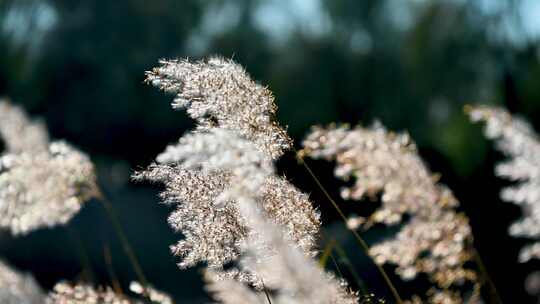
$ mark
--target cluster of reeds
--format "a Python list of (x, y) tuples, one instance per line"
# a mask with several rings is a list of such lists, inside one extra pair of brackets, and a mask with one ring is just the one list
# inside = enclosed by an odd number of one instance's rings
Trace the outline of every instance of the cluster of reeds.
[[(180, 258), (179, 268), (203, 265), (208, 292), (219, 303), (364, 303), (385, 302), (372, 294), (353, 290), (342, 277), (322, 268), (316, 259), (320, 255), (321, 217), (308, 196), (275, 171), (274, 162), (293, 146), (292, 140), (276, 120), (276, 105), (269, 89), (255, 82), (241, 66), (228, 59), (213, 57), (203, 61), (165, 60), (146, 74), (146, 82), (174, 95), (172, 108), (186, 110), (197, 125), (157, 156), (154, 163), (133, 175), (133, 180), (164, 184), (161, 202), (174, 208), (168, 219), (170, 226), (184, 236), (170, 250)], [(385, 301), (400, 303), (477, 303), (500, 301), (474, 246), (474, 240), (467, 216), (457, 210), (459, 203), (449, 188), (439, 182), (439, 175), (433, 174), (419, 156), (416, 146), (408, 134), (391, 132), (378, 123), (370, 127), (335, 125), (313, 128), (296, 155), (321, 188), (363, 250), (372, 258), (394, 297)], [(30, 120), (22, 110), (5, 100), (0, 104), (0, 133), (7, 149), (0, 157), (0, 227), (16, 235), (26, 234), (38, 229), (66, 224), (80, 209), (84, 202), (94, 198), (104, 203), (126, 252), (139, 278), (131, 286), (131, 294), (122, 293), (110, 287), (93, 287), (90, 282), (60, 282), (47, 294), (30, 275), (21, 273), (0, 262), (0, 303), (174, 303), (170, 297), (150, 286), (115, 216), (113, 207), (100, 190), (93, 165), (88, 156), (62, 141), (51, 142), (43, 123)], [(535, 242), (521, 251), (520, 262), (540, 257), (540, 143), (529, 125), (497, 108), (477, 107), (467, 109), (472, 121), (486, 121), (486, 133), (511, 160), (496, 167), (496, 175), (516, 181), (517, 185), (503, 189), (501, 198), (523, 206), (523, 219), (510, 228), (510, 235), (530, 237)], [(342, 199), (354, 201), (380, 200), (381, 206), (367, 217), (345, 215), (304, 161), (306, 157), (335, 161), (335, 176), (352, 184), (341, 190)], [(392, 282), (398, 279), (409, 281), (421, 276), (429, 280), (431, 287), (404, 299)], [(377, 243), (368, 245), (360, 234), (376, 225), (397, 227), (397, 234)], [(389, 274), (386, 264), (394, 265), (395, 275)]]

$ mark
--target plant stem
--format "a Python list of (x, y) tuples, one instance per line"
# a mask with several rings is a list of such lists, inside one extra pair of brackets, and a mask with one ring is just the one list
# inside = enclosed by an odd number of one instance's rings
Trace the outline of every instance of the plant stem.
[(344, 249), (343, 249), (339, 243), (336, 243), (335, 250), (340, 258), (345, 264), (356, 281), (357, 284), (361, 292), (365, 295), (369, 295), (369, 292), (366, 286), (366, 285), (354, 268)]
[(270, 296), (264, 283), (264, 280), (263, 282), (261, 277), (262, 284), (263, 286), (263, 290), (265, 294), (267, 300), (269, 304), (272, 304), (270, 297)]
[(503, 304), (502, 300), (499, 295), (497, 289), (488, 273), (484, 263), (479, 254), (479, 253), (473, 245), (472, 247), (473, 253), (476, 264), (477, 264), (484, 281), (483, 283), (487, 283), (487, 287), (489, 285), (490, 295), (494, 303)]
[[(353, 266), (345, 251), (335, 238), (326, 236), (323, 230), (321, 235), (322, 239), (328, 241), (328, 245), (324, 248), (323, 255), (321, 258), (320, 263), (321, 267), (324, 268), (327, 260), (329, 258), (331, 259), (340, 277), (344, 279), (343, 274), (339, 267), (339, 264), (334, 256), (333, 251), (337, 253), (340, 259), (347, 268), (349, 272), (355, 280), (357, 285), (362, 293), (367, 295), (368, 291), (365, 284), (356, 271)], [(325, 262), (321, 263), (323, 261)]]
[(89, 282), (93, 282), (95, 277), (88, 254), (86, 250), (79, 234), (77, 230), (71, 226), (67, 225), (66, 230), (73, 242), (77, 249), (78, 254), (82, 265), (82, 278), (87, 280)]
[(339, 264), (333, 255), (332, 253), (330, 256), (331, 261), (332, 259), (332, 263), (333, 263), (340, 278), (344, 280), (345, 278), (343, 274), (340, 269)]
[[(382, 267), (373, 260), (369, 254), (369, 247), (360, 235), (354, 230), (349, 229), (358, 243), (367, 256), (371, 259), (376, 266), (378, 270), (388, 286), (393, 296), (398, 304), (402, 304), (403, 302), (397, 290)], [(339, 215), (346, 225), (347, 218), (341, 209), (334, 200), (329, 194), (302, 157), (298, 157), (298, 159), (304, 167), (328, 200), (332, 205)], [(294, 152), (298, 155), (297, 151)]]
[(319, 259), (319, 265), (321, 268), (325, 268), (327, 263), (328, 258), (329, 258), (332, 253), (333, 248), (335, 244), (335, 239), (331, 239), (325, 247), (320, 258)]
[(119, 282), (118, 278), (115, 273), (112, 261), (112, 257), (109, 246), (105, 243), (103, 247), (103, 252), (104, 258), (110, 278), (112, 283), (113, 289), (117, 293), (121, 295), (123, 295), (123, 291)]
[(120, 223), (118, 216), (115, 211), (109, 199), (104, 195), (102, 191), (97, 192), (97, 198), (102, 202), (104, 207), (118, 237), (125, 253), (130, 261), (137, 276), (141, 284), (144, 288), (143, 294), (147, 297), (147, 293), (146, 289), (149, 285), (145, 275), (143, 271), (139, 261), (127, 238), (125, 233)]

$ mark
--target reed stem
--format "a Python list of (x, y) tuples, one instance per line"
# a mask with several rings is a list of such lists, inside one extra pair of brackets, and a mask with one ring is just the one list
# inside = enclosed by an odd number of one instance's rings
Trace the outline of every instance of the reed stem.
[(91, 264), (89, 256), (85, 248), (80, 235), (76, 229), (68, 225), (67, 224), (66, 229), (72, 242), (76, 247), (81, 264), (82, 268), (81, 277), (85, 280), (89, 282), (93, 282), (95, 277)]
[(475, 247), (472, 248), (475, 261), (478, 266), (480, 272), (484, 282), (489, 288), (490, 292), (490, 296), (493, 302), (494, 303), (501, 304), (503, 303), (501, 298), (497, 290), (497, 289), (492, 280), (479, 253)]
[(97, 192), (97, 198), (102, 202), (108, 216), (111, 222), (123, 249), (129, 260), (132, 265), (136, 275), (141, 284), (144, 288), (143, 294), (147, 297), (147, 293), (146, 289), (149, 285), (140, 263), (126, 236), (125, 232), (120, 223), (119, 218), (112, 205), (109, 199), (104, 195), (102, 191)]
[[(403, 302), (397, 290), (391, 281), (389, 277), (383, 268), (373, 260), (369, 254), (369, 247), (360, 235), (354, 230), (348, 229), (353, 235), (357, 242), (365, 253), (375, 265), (383, 278), (385, 282), (388, 286), (393, 296), (398, 304), (402, 304)], [(305, 161), (302, 157), (296, 157), (307, 171), (311, 177), (337, 212), (346, 226), (347, 218), (341, 209), (330, 195)], [(299, 155), (297, 151), (295, 151), (297, 156)]]
[(124, 294), (117, 276), (113, 266), (112, 260), (112, 256), (108, 244), (104, 244), (103, 249), (103, 254), (109, 276), (111, 280), (113, 289), (116, 293), (122, 295)]

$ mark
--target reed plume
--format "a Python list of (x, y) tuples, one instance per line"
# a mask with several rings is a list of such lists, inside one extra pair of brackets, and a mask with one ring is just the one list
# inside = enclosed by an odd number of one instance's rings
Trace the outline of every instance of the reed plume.
[[(335, 175), (346, 181), (353, 179), (353, 185), (342, 188), (341, 195), (346, 200), (360, 200), (366, 197), (375, 200), (380, 193), (382, 205), (368, 218), (354, 217), (347, 223), (350, 228), (369, 227), (374, 224), (396, 225), (401, 223), (401, 229), (395, 236), (374, 245), (369, 252), (379, 264), (393, 264), (397, 266), (396, 273), (404, 280), (412, 280), (420, 273), (425, 273), (436, 286), (426, 295), (431, 303), (439, 303), (438, 298), (444, 298), (453, 303), (450, 299), (456, 298), (455, 293), (451, 293), (450, 289), (472, 283), (476, 294), (478, 288), (477, 274), (464, 266), (473, 259), (471, 230), (466, 216), (455, 211), (458, 201), (447, 187), (437, 182), (438, 176), (431, 173), (418, 155), (417, 149), (407, 133), (399, 134), (390, 132), (378, 123), (370, 128), (331, 125), (325, 128), (314, 127), (303, 143), (304, 148), (300, 153), (316, 159), (320, 158), (336, 162)], [(409, 219), (403, 220), (406, 215)]]
[(136, 281), (131, 281), (129, 288), (131, 292), (137, 295), (147, 297), (152, 303), (161, 304), (173, 304), (174, 302), (170, 295), (160, 290), (155, 289), (153, 286), (143, 286), (140, 282)]
[(131, 301), (127, 298), (121, 295), (115, 294), (113, 290), (109, 287), (97, 289), (89, 285), (83, 284), (72, 284), (65, 282), (60, 282), (55, 285), (46, 300), (45, 304), (88, 304), (93, 303), (98, 304), (135, 304), (135, 302)]
[[(277, 108), (273, 95), (267, 88), (253, 81), (243, 67), (230, 60), (219, 57), (211, 57), (207, 60), (198, 61), (193, 63), (186, 60), (161, 60), (159, 66), (146, 73), (146, 81), (164, 91), (176, 95), (171, 106), (175, 109), (184, 109), (197, 123), (196, 131), (206, 131), (216, 128), (220, 128), (232, 130), (254, 143), (257, 148), (275, 159), (282, 155), (284, 150), (290, 148), (292, 142), (284, 129), (279, 126), (275, 119)], [(175, 161), (174, 152), (176, 145), (171, 145), (157, 158), (159, 162)]]
[[(189, 169), (195, 169), (205, 172), (226, 171), (231, 173), (231, 184), (218, 196), (223, 200), (234, 200), (238, 212), (244, 219), (249, 232), (247, 238), (241, 242), (241, 256), (239, 263), (242, 273), (248, 274), (250, 278), (243, 280), (251, 283), (259, 290), (263, 289), (273, 291), (275, 303), (357, 303), (358, 297), (346, 288), (346, 284), (336, 280), (318, 267), (316, 263), (307, 257), (294, 242), (288, 239), (284, 227), (270, 221), (261, 203), (262, 193), (258, 190), (274, 172), (271, 158), (261, 152), (251, 142), (230, 131), (217, 129), (204, 133), (195, 133), (184, 136), (183, 140), (185, 144), (177, 156), (182, 165)], [(263, 297), (262, 291), (248, 290), (239, 283), (226, 278), (224, 282), (212, 283), (208, 288), (217, 294), (216, 298), (226, 303), (233, 303), (228, 301), (249, 302)], [(210, 280), (216, 276), (210, 272)], [(233, 295), (228, 292), (238, 293)]]
[(171, 297), (162, 291), (157, 290), (150, 286), (143, 287), (139, 282), (131, 282), (130, 287), (131, 295), (116, 293), (111, 287), (95, 287), (91, 285), (83, 283), (70, 283), (65, 281), (61, 281), (55, 285), (47, 297), (42, 297), (39, 303), (52, 304), (141, 304), (145, 303), (162, 304), (173, 304)]
[[(245, 217), (239, 211), (235, 197), (224, 197), (225, 190), (236, 187), (235, 173), (230, 169), (200, 170), (182, 156), (192, 149), (199, 149), (199, 158), (212, 158), (208, 153), (213, 147), (210, 143), (203, 144), (194, 140), (198, 134), (217, 134), (233, 132), (249, 142), (249, 149), (254, 149), (270, 161), (280, 156), (291, 145), (291, 140), (274, 119), (276, 109), (274, 98), (269, 90), (251, 80), (243, 68), (230, 60), (214, 57), (206, 61), (190, 62), (182, 60), (161, 61), (161, 65), (146, 74), (148, 82), (166, 91), (176, 94), (172, 108), (186, 108), (188, 113), (197, 123), (196, 130), (182, 137), (176, 145), (169, 146), (148, 169), (134, 174), (134, 180), (145, 180), (165, 184), (165, 189), (160, 196), (165, 203), (176, 205), (176, 210), (169, 216), (169, 224), (185, 237), (171, 248), (174, 254), (183, 257), (179, 265), (183, 269), (204, 262), (217, 276), (230, 277), (257, 284), (250, 275), (234, 267), (224, 272), (224, 266), (236, 260), (240, 254), (242, 245), (252, 232)], [(283, 177), (269, 174), (257, 181), (260, 203), (272, 222), (283, 228), (286, 238), (294, 243), (307, 256), (315, 255), (318, 229), (320, 225), (319, 214), (314, 209), (307, 195), (299, 191)], [(237, 149), (233, 153), (244, 153)]]
[(520, 252), (519, 261), (523, 262), (540, 258), (540, 141), (530, 124), (518, 117), (514, 117), (504, 110), (500, 108), (485, 106), (474, 106), (466, 109), (473, 122), (481, 121), (485, 123), (484, 129), (486, 137), (495, 141), (495, 147), (508, 157), (507, 161), (497, 164), (495, 171), (496, 175), (514, 182), (516, 184), (504, 188), (501, 192), (500, 196), (502, 200), (513, 203), (520, 206), (522, 210), (522, 218), (510, 226), (509, 233), (515, 237), (525, 237), (533, 240), (531, 244), (524, 247)]
[(62, 141), (48, 142), (48, 136), (43, 126), (39, 123), (31, 122), (23, 110), (3, 100), (0, 104), (0, 132), (7, 147), (7, 151), (0, 155), (0, 228), (8, 229), (13, 235), (26, 234), (37, 229), (65, 224), (79, 211), (83, 203), (97, 194), (96, 178), (94, 167), (88, 156)]

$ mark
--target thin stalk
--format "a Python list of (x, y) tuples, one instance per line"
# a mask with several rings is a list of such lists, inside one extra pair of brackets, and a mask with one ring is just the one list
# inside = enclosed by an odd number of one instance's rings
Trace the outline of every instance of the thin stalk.
[(261, 281), (263, 286), (263, 290), (265, 294), (266, 298), (268, 302), (268, 304), (272, 304), (270, 297), (270, 296), (264, 283), (264, 280), (263, 282), (261, 277)]
[(361, 291), (364, 295), (369, 295), (369, 292), (366, 286), (366, 285), (354, 268), (344, 249), (342, 248), (340, 244), (336, 243), (335, 250), (340, 258), (345, 264), (349, 270), (349, 271), (357, 283), (358, 286)]
[[(323, 240), (329, 240), (329, 244), (325, 248), (322, 255), (331, 258), (338, 273), (341, 278), (345, 278), (344, 277), (333, 254), (333, 251), (335, 251), (344, 263), (348, 270), (355, 280), (357, 285), (363, 294), (368, 294), (368, 289), (367, 291), (366, 285), (360, 277), (352, 265), (345, 251), (335, 238), (329, 238), (322, 230), (321, 236)], [(320, 264), (323, 268), (326, 266)]]
[(330, 254), (330, 259), (332, 260), (332, 264), (333, 263), (340, 278), (345, 279), (343, 274), (340, 269), (339, 265), (333, 254)]
[(141, 284), (144, 288), (143, 294), (147, 296), (146, 288), (149, 286), (148, 281), (145, 276), (140, 263), (126, 236), (126, 235), (120, 223), (118, 216), (115, 211), (109, 199), (100, 191), (97, 194), (97, 198), (102, 202), (108, 216), (110, 220), (119, 239), (123, 249), (133, 267), (134, 270)]
[(122, 295), (123, 293), (120, 283), (114, 269), (112, 261), (112, 256), (108, 244), (104, 244), (103, 247), (103, 252), (104, 258), (107, 268), (108, 273), (112, 283), (113, 290), (118, 294)]
[[(502, 301), (495, 285), (492, 280), (480, 255), (478, 251), (474, 245), (472, 245), (473, 253), (475, 261), (483, 277), (485, 282), (489, 287), (491, 296), (494, 302), (502, 304)], [(468, 115), (473, 111), (473, 107), (467, 103), (463, 108), (464, 113)]]
[(503, 303), (501, 298), (497, 290), (497, 289), (488, 273), (484, 263), (476, 248), (473, 246), (472, 248), (475, 261), (482, 275), (484, 283), (488, 283), (485, 285), (489, 286), (490, 293), (490, 297), (491, 297), (494, 303), (502, 304)]
[[(328, 258), (330, 258), (340, 278), (344, 279), (344, 277), (339, 265), (332, 252), (334, 247), (336, 243), (336, 239), (332, 238), (325, 247), (325, 248), (321, 257), (319, 260), (319, 265), (321, 268), (325, 268), (327, 263)], [(324, 234), (322, 236), (323, 240), (325, 239)]]
[[(402, 304), (403, 302), (397, 290), (391, 281), (389, 277), (382, 267), (374, 261), (369, 254), (369, 247), (360, 235), (354, 230), (348, 229), (353, 235), (357, 242), (365, 253), (373, 262), (377, 268), (383, 278), (385, 282), (388, 286), (393, 296), (398, 304)], [(298, 159), (304, 167), (328, 200), (332, 205), (346, 225), (347, 218), (341, 209), (334, 200), (329, 194), (322, 184), (302, 157), (298, 157)], [(296, 152), (297, 156), (298, 154), (297, 150)]]
[(327, 263), (328, 259), (332, 253), (333, 248), (335, 244), (335, 239), (331, 239), (325, 247), (320, 258), (319, 259), (319, 265), (321, 268), (325, 268)]
[(77, 250), (82, 266), (82, 272), (81, 276), (89, 282), (93, 282), (95, 277), (92, 269), (90, 261), (89, 256), (86, 250), (79, 234), (74, 228), (68, 225), (66, 226), (66, 230), (68, 233)]

